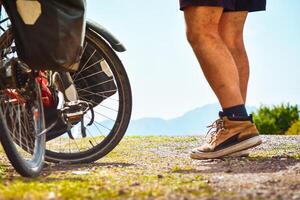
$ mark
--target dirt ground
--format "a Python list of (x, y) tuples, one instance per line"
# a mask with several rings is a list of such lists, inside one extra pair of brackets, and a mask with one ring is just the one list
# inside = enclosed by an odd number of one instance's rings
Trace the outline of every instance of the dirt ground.
[(264, 144), (253, 150), (248, 157), (241, 158), (240, 157), (201, 161), (192, 161), (193, 170), (183, 171), (181, 173), (201, 173), (205, 178), (208, 185), (214, 190), (216, 195), (208, 198), (209, 199), (300, 199), (300, 137), (273, 136), (263, 136)]
[(96, 163), (84, 165), (60, 165), (48, 164), (40, 178), (34, 179), (26, 179), (19, 177), (7, 161), (1, 152), (0, 163), (0, 199), (175, 199), (264, 199), (300, 199), (300, 137), (274, 136), (263, 136), (264, 144), (253, 150), (248, 157), (235, 157), (212, 160), (190, 160), (189, 155), (190, 149), (205, 141), (203, 137), (126, 137), (114, 151)]

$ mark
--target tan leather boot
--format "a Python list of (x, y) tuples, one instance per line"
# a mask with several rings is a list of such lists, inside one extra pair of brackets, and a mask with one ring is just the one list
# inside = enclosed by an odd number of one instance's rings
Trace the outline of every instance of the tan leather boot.
[(242, 121), (231, 120), (226, 117), (222, 117), (216, 121), (210, 126), (209, 125), (210, 130), (215, 129), (215, 130), (211, 132), (211, 137), (209, 142), (203, 145), (192, 150), (191, 154), (191, 158), (196, 159), (208, 159), (224, 157), (259, 145), (263, 142), (259, 136), (259, 133), (255, 125), (252, 121), (248, 120)]

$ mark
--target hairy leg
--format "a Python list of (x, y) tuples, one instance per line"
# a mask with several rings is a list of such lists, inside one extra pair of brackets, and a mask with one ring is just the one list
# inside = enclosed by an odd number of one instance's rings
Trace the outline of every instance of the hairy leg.
[(247, 55), (244, 44), (243, 36), (243, 32), (245, 23), (248, 13), (247, 11), (242, 11), (240, 12), (227, 12), (223, 13), (220, 21), (219, 28), (219, 32), (222, 38), (232, 55), (234, 59), (239, 73), (240, 87), (241, 93), (245, 104), (246, 101), (249, 76), (249, 63)]
[(240, 83), (238, 71), (234, 59), (219, 33), (219, 23), (221, 19), (223, 11), (223, 8), (219, 7), (201, 7), (197, 6), (195, 7), (187, 7), (184, 11), (187, 29), (187, 37), (197, 57), (206, 78), (218, 98), (220, 103), (223, 108), (231, 107), (236, 105), (245, 104), (240, 90)]

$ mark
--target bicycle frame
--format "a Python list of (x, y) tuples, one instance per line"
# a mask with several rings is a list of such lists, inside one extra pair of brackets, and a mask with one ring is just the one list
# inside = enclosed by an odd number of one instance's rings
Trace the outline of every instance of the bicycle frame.
[[(41, 88), (42, 98), (43, 105), (46, 109), (47, 108), (54, 106), (54, 98), (52, 93), (48, 87), (48, 81), (46, 77), (44, 75), (42, 71), (39, 71), (38, 73), (38, 77), (36, 77), (37, 82), (40, 84)], [(12, 102), (15, 102), (19, 104), (25, 104), (26, 102), (26, 100), (14, 89), (7, 89), (4, 91), (7, 96), (10, 97)]]

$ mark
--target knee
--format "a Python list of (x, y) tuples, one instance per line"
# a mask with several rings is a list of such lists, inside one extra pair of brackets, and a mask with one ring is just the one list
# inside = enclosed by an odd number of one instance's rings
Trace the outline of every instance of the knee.
[(237, 32), (233, 33), (220, 33), (222, 39), (226, 45), (230, 50), (240, 51), (244, 49), (244, 45), (243, 34), (242, 32)]
[(217, 27), (213, 26), (207, 26), (203, 25), (205, 26), (191, 27), (187, 27), (187, 29), (186, 33), (188, 42), (193, 46), (204, 45), (213, 41), (220, 37), (218, 31)]

